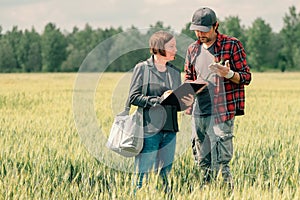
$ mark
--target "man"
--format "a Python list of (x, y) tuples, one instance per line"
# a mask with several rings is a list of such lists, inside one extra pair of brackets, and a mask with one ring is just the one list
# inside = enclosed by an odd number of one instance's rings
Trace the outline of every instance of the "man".
[(215, 178), (221, 173), (224, 181), (233, 190), (233, 183), (229, 165), (233, 154), (233, 146), (232, 141), (235, 116), (244, 115), (245, 98), (244, 85), (248, 85), (251, 80), (250, 68), (247, 64), (245, 51), (241, 43), (238, 39), (219, 33), (218, 28), (219, 24), (215, 13), (211, 8), (204, 7), (197, 10), (193, 15), (190, 30), (194, 31), (198, 39), (188, 47), (185, 63), (185, 80), (198, 82), (205, 81), (209, 84), (206, 89), (196, 95), (195, 103), (191, 109), (186, 111), (192, 114), (192, 122), (193, 127), (192, 146), (194, 157), (197, 164), (203, 172), (204, 184)]

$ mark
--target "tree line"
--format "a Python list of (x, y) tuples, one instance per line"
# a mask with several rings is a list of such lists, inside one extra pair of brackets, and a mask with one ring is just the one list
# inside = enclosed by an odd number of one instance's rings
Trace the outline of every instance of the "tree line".
[[(159, 21), (154, 25), (150, 25), (150, 27), (145, 33), (133, 26), (127, 30), (123, 30), (122, 27), (101, 29), (102, 28), (94, 29), (88, 24), (81, 30), (75, 26), (71, 32), (62, 32), (54, 23), (50, 22), (46, 25), (42, 33), (38, 33), (33, 27), (31, 30), (19, 30), (17, 26), (2, 34), (2, 27), (0, 26), (0, 73), (25, 72), (77, 72), (87, 56), (98, 44), (105, 44), (98, 53), (96, 59), (101, 60), (103, 65), (107, 65), (106, 71), (128, 71), (139, 61), (147, 59), (150, 55), (147, 45), (149, 37), (154, 31), (163, 29), (172, 31), (172, 27), (165, 27), (163, 22)], [(251, 68), (256, 71), (276, 70), (279, 71), (295, 71), (300, 70), (300, 28), (300, 13), (296, 13), (296, 6), (291, 6), (283, 18), (283, 27), (277, 34), (273, 31), (269, 24), (259, 17), (254, 20), (250, 27), (243, 26), (238, 16), (230, 16), (220, 21), (219, 32), (238, 38), (243, 44), (247, 54), (247, 60)], [(179, 48), (180, 55), (184, 55), (187, 46), (191, 41), (196, 40), (194, 32), (189, 30), (190, 23), (187, 24), (176, 37), (187, 38), (181, 40), (176, 44)], [(126, 53), (116, 57), (120, 48), (126, 49), (130, 45), (135, 46), (139, 43), (142, 43), (141, 48), (125, 51)], [(184, 56), (180, 56), (173, 62), (178, 68), (183, 69), (184, 60)], [(112, 41), (108, 39), (125, 32), (129, 33)], [(92, 70), (97, 72), (97, 66)]]

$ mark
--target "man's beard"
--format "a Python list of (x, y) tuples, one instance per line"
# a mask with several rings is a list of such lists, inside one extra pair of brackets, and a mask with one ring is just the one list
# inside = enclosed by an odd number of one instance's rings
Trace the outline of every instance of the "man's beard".
[(199, 40), (203, 43), (207, 43), (211, 41), (212, 41), (212, 39), (207, 37), (198, 37)]

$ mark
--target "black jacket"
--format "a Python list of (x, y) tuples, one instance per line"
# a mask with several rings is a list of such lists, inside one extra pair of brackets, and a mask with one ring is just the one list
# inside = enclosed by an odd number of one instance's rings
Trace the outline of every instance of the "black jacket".
[[(169, 131), (166, 125), (170, 127), (170, 122), (176, 128), (172, 131), (178, 132), (177, 112), (176, 107), (164, 106), (159, 105), (159, 101), (160, 97), (165, 91), (169, 89), (174, 90), (180, 86), (181, 82), (181, 77), (180, 70), (178, 69), (170, 63), (167, 63), (167, 73), (166, 78), (162, 77), (154, 65), (153, 56), (145, 62), (141, 62), (136, 65), (134, 69), (129, 92), (130, 100), (130, 104), (144, 108), (143, 110), (144, 122), (144, 128), (145, 132), (150, 133), (155, 133), (161, 130)], [(145, 68), (145, 63), (149, 69), (149, 79), (146, 96), (142, 94), (143, 77)]]

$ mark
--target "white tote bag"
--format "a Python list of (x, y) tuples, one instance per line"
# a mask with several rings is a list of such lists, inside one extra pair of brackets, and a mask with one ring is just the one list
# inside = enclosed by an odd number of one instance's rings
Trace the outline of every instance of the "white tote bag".
[(117, 115), (114, 120), (106, 146), (113, 151), (123, 156), (128, 157), (132, 157), (138, 155), (142, 149), (143, 145), (143, 121), (142, 114), (139, 110), (139, 109), (130, 115)]
[[(123, 156), (127, 157), (131, 157), (135, 156), (139, 154), (143, 147), (144, 134), (143, 121), (143, 108), (138, 108), (133, 114), (129, 115), (130, 114), (124, 115), (117, 115), (114, 120), (106, 146), (113, 151)], [(145, 96), (147, 90), (149, 78), (149, 71), (147, 63), (145, 61), (145, 67), (143, 77), (143, 81), (142, 92)], [(125, 105), (130, 108), (129, 96)]]

